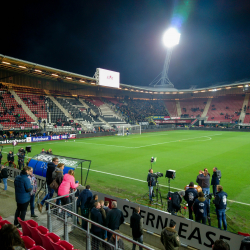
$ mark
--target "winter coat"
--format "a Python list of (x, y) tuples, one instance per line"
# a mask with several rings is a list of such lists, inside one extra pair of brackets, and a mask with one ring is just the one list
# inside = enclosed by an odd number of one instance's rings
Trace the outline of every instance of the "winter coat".
[(143, 234), (143, 220), (140, 215), (141, 214), (135, 213), (134, 212), (130, 218), (130, 226), (132, 229), (132, 233), (133, 237), (138, 238)]
[(63, 169), (62, 171), (61, 169), (56, 167), (52, 174), (52, 178), (53, 180), (56, 179), (56, 181), (59, 185), (60, 187), (60, 183), (61, 184), (63, 180), (63, 175), (64, 177), (63, 173)]
[(63, 178), (63, 180), (61, 184), (58, 189), (58, 196), (62, 196), (70, 193), (70, 188), (74, 189), (78, 187), (79, 184), (77, 183), (76, 185), (75, 180), (74, 176), (73, 176), (69, 174), (65, 174)]
[(106, 227), (111, 228), (109, 229), (114, 230), (119, 229), (119, 226), (124, 223), (124, 218), (123, 214), (121, 210), (117, 208), (112, 208), (108, 213), (106, 219)]
[(26, 203), (26, 202), (30, 201), (30, 192), (31, 192), (33, 187), (32, 186), (30, 181), (28, 177), (28, 175), (25, 171), (21, 171), (20, 175), (17, 176), (14, 181), (15, 190), (16, 202), (22, 204)]
[(215, 185), (215, 186), (220, 184), (220, 181), (218, 177), (217, 178), (217, 173), (215, 172), (214, 171), (212, 177), (211, 181), (211, 185)]
[(226, 192), (222, 191), (218, 192), (217, 192), (215, 196), (214, 202), (216, 209), (226, 209), (227, 203), (227, 196), (228, 196)]
[(52, 182), (53, 181), (52, 174), (55, 170), (56, 169), (56, 165), (52, 162), (49, 162), (47, 165), (46, 180), (47, 185), (49, 186)]
[[(101, 212), (99, 211), (100, 210), (94, 207), (93, 209), (92, 207), (91, 214), (91, 220), (101, 225), (103, 225), (103, 221)], [(102, 232), (102, 229), (99, 227), (92, 224), (91, 228), (91, 232), (94, 233)]]
[(198, 197), (198, 193), (196, 189), (191, 187), (190, 187), (185, 191), (185, 195), (184, 198), (188, 203), (189, 207), (190, 205), (191, 207), (194, 202)]
[(7, 168), (3, 168), (1, 171), (0, 178), (4, 179), (2, 178), (8, 178), (8, 172)]
[(199, 197), (199, 198), (195, 200), (193, 207), (193, 210), (195, 214), (195, 217), (198, 219), (202, 219), (203, 217), (207, 217), (209, 214), (210, 213), (209, 208), (209, 204), (207, 200), (203, 197)]
[(161, 241), (164, 246), (166, 250), (175, 250), (179, 249), (180, 243), (179, 237), (177, 231), (172, 228), (168, 227), (167, 227), (163, 229), (161, 233)]
[(77, 204), (78, 208), (80, 206), (81, 209), (89, 208), (90, 202), (92, 200), (93, 196), (90, 190), (88, 189), (84, 189), (80, 194), (77, 200)]
[(210, 176), (209, 175), (205, 176), (202, 174), (201, 174), (197, 176), (197, 178), (200, 182), (201, 180), (201, 187), (204, 188), (209, 188), (210, 186)]

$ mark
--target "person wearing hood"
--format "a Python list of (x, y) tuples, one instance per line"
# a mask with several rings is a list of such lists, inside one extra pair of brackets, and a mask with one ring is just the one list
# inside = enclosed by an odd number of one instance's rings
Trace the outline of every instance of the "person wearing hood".
[(181, 245), (179, 237), (177, 231), (175, 230), (176, 224), (176, 222), (171, 219), (170, 222), (169, 227), (164, 228), (161, 233), (161, 241), (164, 246), (166, 250), (178, 250), (180, 245)]
[(30, 175), (31, 168), (27, 166), (26, 165), (22, 171), (21, 171), (20, 175), (17, 176), (14, 181), (15, 191), (15, 196), (17, 204), (17, 208), (15, 214), (14, 225), (18, 227), (20, 227), (20, 226), (17, 219), (19, 216), (24, 222), (28, 204), (29, 206), (30, 198), (30, 192), (32, 191), (33, 187), (28, 177), (29, 173)]
[[(63, 180), (61, 184), (58, 189), (58, 196), (62, 196), (66, 195), (70, 193), (70, 189), (75, 189), (77, 188), (79, 184), (77, 183), (75, 183), (74, 170), (70, 169), (67, 174), (64, 175)], [(62, 205), (65, 205), (70, 203), (70, 199), (69, 196), (66, 196), (61, 198)]]
[(195, 201), (193, 207), (194, 212), (195, 216), (195, 221), (198, 222), (202, 222), (202, 224), (206, 224), (207, 218), (210, 212), (209, 209), (209, 204), (207, 200), (205, 199), (203, 191), (198, 193), (198, 197)]
[[(50, 161), (47, 166), (46, 178), (46, 182), (48, 189), (48, 193), (38, 205), (38, 209), (40, 213), (42, 212), (42, 208), (45, 202), (45, 200), (51, 199), (53, 196), (54, 191), (51, 187), (50, 189), (50, 185), (52, 182), (53, 181), (52, 174), (54, 172), (59, 161), (58, 158), (53, 158), (51, 163)], [(46, 207), (48, 207), (48, 204), (46, 204)]]

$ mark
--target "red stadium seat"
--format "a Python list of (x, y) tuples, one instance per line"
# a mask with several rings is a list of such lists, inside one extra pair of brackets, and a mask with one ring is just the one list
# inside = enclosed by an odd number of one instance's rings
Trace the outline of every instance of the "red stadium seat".
[(21, 238), (23, 239), (26, 249), (29, 249), (35, 246), (36, 245), (34, 240), (33, 240), (28, 236), (22, 236)]
[(41, 246), (35, 246), (29, 249), (30, 250), (47, 250)]
[(0, 223), (0, 227), (1, 227), (6, 224), (11, 224), (9, 221), (5, 220), (1, 220)]
[(0, 215), (0, 221), (2, 221), (2, 217)]
[(32, 237), (29, 228), (28, 230), (27, 222), (26, 221), (22, 221), (18, 216), (18, 221), (20, 224), (22, 228), (23, 235), (26, 236)]
[(51, 241), (51, 245), (53, 246), (53, 250), (66, 250), (66, 248), (65, 248), (59, 244), (60, 242), (60, 241), (56, 243)]
[(73, 245), (68, 242), (64, 240), (62, 240), (58, 242), (58, 245), (62, 246), (67, 250), (74, 250), (74, 249)]
[(31, 237), (33, 238), (32, 232), (35, 230), (33, 229), (38, 227), (38, 223), (36, 221), (32, 220), (28, 220), (27, 222), (26, 220), (27, 224), (26, 224), (30, 232)]
[[(34, 227), (31, 231), (32, 238), (36, 243), (36, 245), (38, 245), (42, 246), (42, 240), (40, 236), (39, 237), (39, 232), (45, 235), (45, 234), (49, 233), (48, 229), (44, 227), (42, 226), (37, 226), (39, 227)], [(40, 231), (40, 227), (42, 227), (41, 229)], [(43, 228), (44, 228), (46, 229), (44, 230)], [(41, 231), (42, 229), (43, 231)]]
[(53, 233), (49, 233), (45, 235), (41, 233), (38, 231), (40, 238), (41, 236), (42, 242), (42, 246), (47, 250), (54, 250), (54, 249), (51, 243), (52, 242), (56, 243), (57, 242), (60, 240), (60, 237)]

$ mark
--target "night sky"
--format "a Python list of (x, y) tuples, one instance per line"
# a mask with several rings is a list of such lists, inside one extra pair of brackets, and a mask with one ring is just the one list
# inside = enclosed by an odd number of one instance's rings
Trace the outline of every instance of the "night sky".
[(177, 25), (182, 35), (179, 45), (174, 48), (169, 69), (169, 78), (177, 89), (186, 89), (193, 85), (200, 87), (206, 87), (220, 82), (229, 83), (244, 79), (250, 79), (250, 1), (246, 0), (158, 0), (76, 0), (72, 1), (60, 0), (46, 1), (9, 1), (1, 6), (1, 20), (0, 29), (1, 33), (0, 48), (0, 53), (20, 59), (92, 77), (98, 67), (120, 72), (121, 76), (121, 83), (130, 85), (147, 86), (162, 70), (167, 51), (162, 42), (162, 36), (165, 30), (171, 25)]

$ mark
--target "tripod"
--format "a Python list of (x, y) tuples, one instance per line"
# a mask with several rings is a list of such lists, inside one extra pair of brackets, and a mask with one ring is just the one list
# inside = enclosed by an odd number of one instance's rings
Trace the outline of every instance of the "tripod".
[[(155, 198), (156, 196), (156, 202), (152, 204), (160, 205), (163, 206), (162, 198), (160, 190), (159, 182), (157, 180), (155, 188), (156, 192)], [(160, 197), (160, 204), (159, 201), (159, 195)]]

